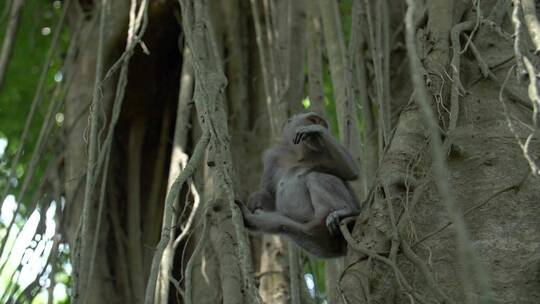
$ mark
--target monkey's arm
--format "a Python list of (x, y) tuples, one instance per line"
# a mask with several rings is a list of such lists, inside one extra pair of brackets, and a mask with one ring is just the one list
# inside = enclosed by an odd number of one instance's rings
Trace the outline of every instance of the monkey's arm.
[(251, 194), (248, 199), (248, 207), (249, 211), (253, 212), (259, 210), (271, 211), (275, 210), (275, 198), (267, 189), (263, 188)]
[[(358, 178), (359, 174), (359, 170), (358, 166), (346, 148), (333, 137), (327, 129), (320, 125), (314, 124), (313, 125), (303, 126), (298, 128), (294, 142), (295, 144), (299, 144), (302, 141), (319, 141), (315, 144), (311, 143), (308, 147), (318, 147), (326, 153), (328, 157), (323, 159), (322, 164), (325, 168), (331, 169), (334, 174), (345, 180), (354, 180)], [(306, 136), (309, 134), (313, 134), (316, 136)]]
[(323, 141), (327, 151), (330, 156), (327, 166), (333, 167), (338, 172), (338, 176), (346, 180), (354, 180), (358, 178), (359, 174), (359, 169), (357, 164), (347, 149), (332, 136), (331, 136), (328, 131), (322, 134), (321, 137)]
[(259, 190), (251, 194), (248, 199), (248, 209), (252, 212), (258, 209), (269, 211), (275, 210), (275, 198), (274, 194), (275, 192), (274, 177), (277, 165), (278, 158), (277, 160), (278, 153), (277, 149), (273, 148), (266, 151), (263, 159), (263, 163), (264, 167)]

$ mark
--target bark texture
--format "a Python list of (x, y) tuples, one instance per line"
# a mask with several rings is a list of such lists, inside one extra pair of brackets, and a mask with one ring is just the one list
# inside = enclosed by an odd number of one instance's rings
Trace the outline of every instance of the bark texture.
[[(526, 233), (538, 230), (539, 209), (529, 204), (538, 199), (534, 191), (527, 190), (538, 186), (538, 180), (531, 175), (527, 161), (517, 143), (529, 133), (522, 128), (509, 129), (509, 122), (523, 121), (522, 125), (531, 124), (529, 108), (523, 98), (524, 85), (512, 76), (503, 84), (504, 80), (513, 70), (512, 28), (509, 6), (500, 1), (484, 1), (472, 11), (465, 3), (450, 1), (409, 2), (409, 8), (415, 5), (412, 32), (415, 36), (417, 54), (423, 65), (425, 82), (432, 111), (437, 115), (446, 155), (450, 188), (455, 198), (457, 210), (465, 220), (463, 225), (452, 223), (436, 185), (436, 174), (433, 170), (433, 157), (428, 153), (434, 143), (428, 140), (429, 130), (424, 129), (423, 116), (415, 104), (399, 107), (399, 100), (412, 93), (411, 89), (393, 91), (393, 108), (398, 108), (394, 134), (382, 159), (378, 185), (368, 203), (368, 216), (356, 225), (354, 232), (357, 250), (351, 249), (341, 287), (345, 303), (409, 303), (412, 297), (418, 302), (445, 301), (451, 303), (533, 303), (538, 296), (537, 270), (529, 268), (525, 257), (514, 259), (514, 249), (526, 255), (533, 255), (539, 242), (538, 233)], [(407, 84), (408, 70), (395, 70), (390, 82)], [(472, 248), (473, 254), (465, 262), (459, 258), (461, 246)], [(395, 6), (388, 12), (402, 20), (406, 8)], [(455, 235), (465, 228), (469, 238), (466, 244)], [(401, 59), (399, 51), (395, 49), (392, 60)], [(525, 213), (516, 210), (527, 209)]]

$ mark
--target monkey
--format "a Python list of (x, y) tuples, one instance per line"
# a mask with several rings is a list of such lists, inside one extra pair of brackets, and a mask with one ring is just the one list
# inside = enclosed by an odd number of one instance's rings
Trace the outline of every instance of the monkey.
[(288, 119), (282, 129), (283, 136), (280, 143), (264, 152), (263, 163), (263, 172), (259, 190), (249, 195), (247, 207), (241, 202), (237, 202), (242, 212), (246, 228), (253, 233), (266, 233), (283, 235), (291, 239), (308, 253), (321, 258), (336, 258), (346, 254), (346, 243), (339, 229), (340, 219), (360, 214), (357, 198), (347, 182), (357, 179), (359, 175), (359, 168), (347, 149), (331, 135), (327, 121), (319, 114), (312, 112), (295, 115)]

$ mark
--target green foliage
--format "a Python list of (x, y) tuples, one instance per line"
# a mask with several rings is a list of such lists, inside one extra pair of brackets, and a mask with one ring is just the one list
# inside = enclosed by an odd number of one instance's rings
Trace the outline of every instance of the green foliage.
[[(20, 144), (20, 139), (36, 90), (39, 78), (52, 41), (53, 32), (60, 14), (61, 10), (53, 6), (50, 1), (26, 1), (22, 14), (16, 41), (3, 86), (0, 89), (0, 138), (4, 138), (8, 143), (5, 153), (0, 156), (0, 186), (5, 187), (5, 178), (11, 165), (11, 161)], [(24, 175), (29, 161), (32, 156), (40, 129), (45, 115), (52, 91), (55, 85), (54, 76), (61, 68), (62, 61), (61, 55), (66, 48), (68, 36), (65, 30), (62, 37), (47, 75), (43, 93), (43, 102), (36, 110), (23, 151), (22, 157), (15, 173), (18, 179)], [(43, 164), (35, 174), (30, 189), (30, 193), (34, 189), (43, 173)], [(0, 28), (5, 29), (9, 18), (4, 18), (0, 23)], [(5, 33), (0, 31), (0, 41), (3, 41)], [(16, 188), (12, 191), (17, 195), (20, 189)], [(17, 184), (21, 186), (21, 179)]]
[[(30, 0), (25, 2), (12, 55), (3, 85), (0, 89), (0, 149), (0, 194), (4, 191), (14, 155), (21, 143), (20, 141), (26, 121), (51, 44), (54, 30), (57, 24), (61, 11), (61, 1)], [(63, 58), (68, 42), (68, 31), (64, 30), (46, 75), (41, 104), (36, 109), (23, 150), (22, 156), (14, 172), (17, 179), (15, 188), (10, 193), (15, 195), (17, 201), (21, 200), (19, 192), (30, 161), (34, 153), (39, 133), (51, 99), (52, 92), (57, 84), (54, 77), (62, 68)], [(33, 209), (28, 207), (37, 202), (32, 201), (32, 194), (43, 176), (44, 170), (52, 156), (49, 148), (52, 140), (49, 140), (38, 167), (32, 178), (28, 192), (22, 201), (22, 205), (16, 218), (13, 233), (21, 231)], [(67, 260), (67, 255), (62, 254), (56, 274), (63, 280), (59, 283), (67, 286), (70, 282), (69, 275), (65, 274), (63, 267)], [(9, 282), (0, 282), (0, 290), (18, 290), (25, 286), (19, 286), (16, 277), (8, 277)], [(4, 2), (0, 0), (0, 45), (3, 41), (8, 18), (3, 18)], [(46, 303), (46, 297), (40, 294), (34, 302), (39, 303)], [(47, 134), (52, 139), (57, 133), (58, 127)], [(0, 236), (6, 233), (5, 222), (0, 229)], [(6, 247), (7, 253), (14, 245), (9, 242)], [(7, 146), (3, 152), (3, 146), (7, 141)], [(40, 216), (45, 216), (43, 209)], [(63, 302), (69, 301), (67, 297)]]

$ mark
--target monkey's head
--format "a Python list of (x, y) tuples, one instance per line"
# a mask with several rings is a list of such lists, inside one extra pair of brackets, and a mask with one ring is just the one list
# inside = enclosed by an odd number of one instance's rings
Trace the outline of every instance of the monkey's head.
[(289, 118), (284, 124), (282, 128), (283, 139), (288, 142), (292, 140), (296, 134), (296, 130), (298, 127), (316, 124), (320, 125), (328, 129), (329, 125), (325, 118), (319, 114), (314, 112), (309, 112), (307, 113), (303, 113), (297, 114)]

